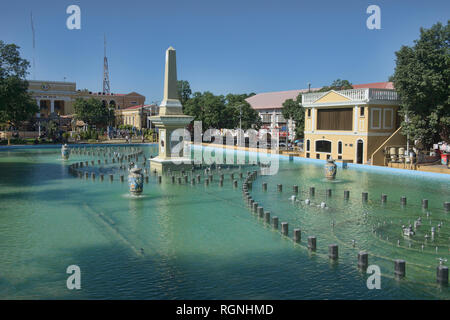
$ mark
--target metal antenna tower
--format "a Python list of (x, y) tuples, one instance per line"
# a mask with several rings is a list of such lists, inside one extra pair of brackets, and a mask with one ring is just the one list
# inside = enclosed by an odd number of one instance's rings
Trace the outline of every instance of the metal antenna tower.
[(31, 14), (31, 26), (32, 30), (33, 48), (33, 80), (37, 79), (36, 78), (36, 72), (35, 55), (35, 31), (34, 27), (32, 11)]
[(110, 83), (109, 78), (108, 61), (106, 55), (106, 35), (104, 35), (104, 57), (103, 76), (103, 93), (108, 94), (110, 94)]

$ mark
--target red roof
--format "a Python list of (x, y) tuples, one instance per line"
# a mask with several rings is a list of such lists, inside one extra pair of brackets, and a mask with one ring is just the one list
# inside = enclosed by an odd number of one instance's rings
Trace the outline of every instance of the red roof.
[(377, 82), (373, 83), (361, 84), (352, 85), (354, 89), (361, 88), (365, 88), (384, 89), (394, 89), (394, 87), (393, 82)]
[[(300, 90), (294, 90), (286, 91), (272, 92), (260, 93), (245, 99), (251, 106), (254, 109), (270, 109), (274, 108), (277, 109), (282, 108), (282, 104), (288, 99), (292, 99), (295, 100), (300, 93), (307, 93), (309, 89), (302, 89)], [(321, 88), (311, 88), (311, 91), (316, 91)]]

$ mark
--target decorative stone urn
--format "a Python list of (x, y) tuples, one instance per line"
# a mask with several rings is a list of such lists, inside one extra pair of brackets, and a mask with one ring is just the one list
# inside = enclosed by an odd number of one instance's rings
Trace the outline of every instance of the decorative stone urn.
[(68, 160), (69, 159), (70, 151), (67, 145), (68, 144), (64, 144), (61, 149), (61, 153), (62, 157), (64, 160)]
[(337, 166), (332, 158), (330, 157), (331, 158), (327, 159), (327, 163), (325, 165), (325, 174), (327, 179), (330, 180), (334, 180), (336, 176), (337, 168)]
[(129, 171), (128, 180), (129, 190), (131, 194), (133, 194), (137, 195), (142, 193), (143, 191), (143, 187), (144, 179), (141, 168), (131, 168)]

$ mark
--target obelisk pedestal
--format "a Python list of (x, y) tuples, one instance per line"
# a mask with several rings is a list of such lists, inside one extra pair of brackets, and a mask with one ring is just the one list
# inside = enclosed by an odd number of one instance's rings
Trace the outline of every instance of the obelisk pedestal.
[(166, 51), (165, 71), (164, 92), (164, 98), (160, 105), (159, 116), (148, 117), (155, 125), (158, 129), (159, 137), (159, 152), (157, 157), (150, 159), (151, 170), (155, 170), (161, 174), (169, 170), (173, 171), (190, 170), (193, 162), (190, 155), (184, 155), (184, 147), (178, 148), (180, 152), (176, 154), (172, 154), (175, 146), (180, 144), (180, 141), (171, 141), (172, 133), (178, 129), (183, 129), (193, 120), (192, 116), (184, 115), (182, 111), (182, 105), (179, 100), (177, 88), (176, 53), (175, 48), (169, 47)]

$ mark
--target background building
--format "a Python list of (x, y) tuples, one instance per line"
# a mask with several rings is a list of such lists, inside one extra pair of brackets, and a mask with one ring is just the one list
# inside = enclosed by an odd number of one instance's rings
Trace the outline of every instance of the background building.
[(295, 125), (294, 121), (284, 118), (282, 114), (283, 103), (288, 99), (292, 99), (295, 101), (297, 97), (300, 93), (307, 93), (311, 91), (316, 91), (319, 89), (316, 88), (312, 89), (307, 89), (260, 93), (246, 99), (253, 109), (257, 111), (262, 120), (262, 129), (279, 129), (280, 137), (287, 137), (292, 141), (295, 137)]
[(154, 128), (154, 127), (148, 117), (158, 115), (159, 113), (159, 107), (153, 104), (151, 105), (143, 105), (133, 106), (123, 109), (116, 111), (116, 124), (118, 125), (122, 124), (123, 125), (130, 125), (140, 130), (144, 128)]
[(112, 107), (116, 110), (122, 110), (134, 106), (143, 105), (145, 102), (145, 96), (133, 92), (126, 94), (119, 94), (115, 93), (107, 94), (100, 92), (93, 92), (86, 90), (76, 90), (76, 82), (46, 81), (28, 80), (29, 84), (29, 91), (37, 103), (40, 108), (40, 112), (35, 116), (38, 118), (47, 118), (58, 115), (62, 116), (67, 115), (71, 115), (74, 113), (73, 104), (76, 98), (94, 98), (103, 101), (104, 104)]

